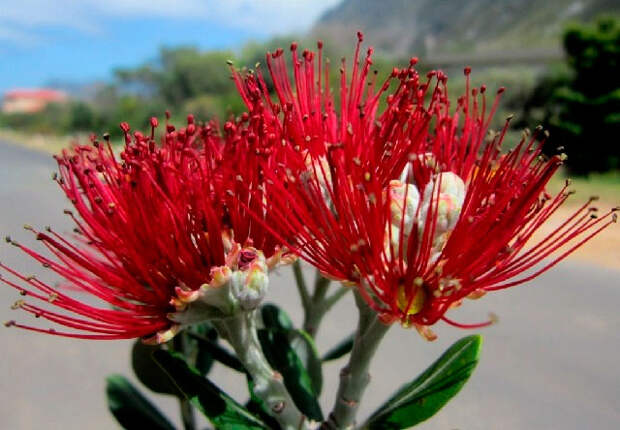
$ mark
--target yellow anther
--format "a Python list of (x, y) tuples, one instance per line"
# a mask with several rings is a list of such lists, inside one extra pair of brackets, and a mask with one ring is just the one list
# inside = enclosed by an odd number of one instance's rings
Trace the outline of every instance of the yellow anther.
[(11, 309), (14, 310), (21, 308), (24, 304), (25, 303), (24, 300), (17, 300), (12, 306), (11, 304)]

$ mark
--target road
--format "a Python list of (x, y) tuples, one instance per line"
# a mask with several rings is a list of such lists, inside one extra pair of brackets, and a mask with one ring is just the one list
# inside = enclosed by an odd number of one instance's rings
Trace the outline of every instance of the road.
[[(602, 430), (620, 429), (620, 272), (568, 261), (532, 283), (511, 290), (488, 295), (481, 300), (467, 303), (450, 315), (462, 321), (479, 322), (490, 310), (499, 316), (500, 323), (481, 331), (485, 338), (481, 363), (469, 383), (458, 396), (434, 418), (418, 429), (467, 430), (576, 429), (596, 428)], [(131, 374), (128, 365), (129, 342), (84, 341), (51, 337), (2, 327), (0, 333), (4, 349), (0, 366), (0, 429), (118, 429), (105, 407), (104, 378), (109, 373)], [(70, 225), (61, 210), (68, 204), (50, 178), (54, 163), (51, 157), (0, 142), (0, 232), (37, 246), (35, 241), (20, 227), (25, 223), (41, 226), (49, 224), (68, 232)], [(441, 324), (435, 327), (440, 339), (433, 343), (425, 342), (413, 331), (395, 327), (390, 330), (372, 366), (372, 381), (362, 408), (362, 416), (367, 415), (399, 386), (410, 380), (455, 340), (468, 333)], [(319, 349), (325, 350), (354, 329), (355, 313), (352, 301), (348, 297), (330, 314), (318, 336)], [(289, 308), (295, 321), (300, 322), (301, 314), (288, 269), (284, 269), (273, 279), (270, 299)], [(45, 270), (26, 259), (11, 246), (3, 245), (0, 249), (0, 259), (28, 273), (41, 273)], [(24, 315), (8, 308), (20, 296), (3, 285), (0, 289), (0, 320), (25, 319)], [(338, 370), (345, 363), (341, 360), (326, 367), (323, 405), (326, 410), (333, 402)], [(213, 379), (243, 401), (244, 380), (217, 368)], [(176, 402), (159, 395), (156, 403), (178, 423)]]

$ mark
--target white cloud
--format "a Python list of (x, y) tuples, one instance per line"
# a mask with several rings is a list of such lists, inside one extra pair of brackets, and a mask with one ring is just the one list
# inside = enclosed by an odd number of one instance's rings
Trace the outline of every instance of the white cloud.
[(43, 27), (52, 27), (70, 28), (89, 33), (103, 31), (107, 20), (121, 17), (138, 19), (142, 17), (169, 17), (173, 19), (199, 19), (208, 22), (225, 22), (232, 28), (245, 29), (258, 34), (267, 35), (304, 31), (308, 29), (320, 14), (341, 0), (180, 0), (172, 2), (168, 0), (21, 0), (3, 5), (0, 17), (0, 39), (24, 43), (29, 40), (36, 40), (36, 31)]
[(16, 29), (10, 27), (6, 25), (2, 25), (0, 28), (0, 41), (6, 41), (18, 46), (31, 46), (39, 42), (39, 38), (35, 35), (31, 33)]

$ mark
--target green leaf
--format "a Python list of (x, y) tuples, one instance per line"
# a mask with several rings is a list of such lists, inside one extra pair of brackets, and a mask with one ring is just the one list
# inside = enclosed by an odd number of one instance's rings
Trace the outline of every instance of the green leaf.
[(154, 352), (153, 356), (156, 361), (191, 402), (196, 407), (207, 417), (216, 428), (223, 430), (246, 429), (267, 429), (266, 425), (233, 399), (222, 391), (207, 378), (203, 377), (196, 369), (186, 363), (182, 355), (162, 350)]
[(106, 391), (109, 410), (124, 429), (129, 430), (147, 428), (157, 430), (174, 430), (175, 428), (161, 412), (132, 385), (126, 378), (121, 375), (111, 375), (106, 378)]
[(302, 330), (290, 330), (288, 333), (288, 338), (291, 346), (298, 356), (311, 379), (314, 393), (318, 396), (321, 393), (323, 381), (322, 372), (322, 362), (318, 355), (317, 349), (313, 338), (306, 332)]
[(328, 361), (337, 359), (349, 353), (352, 349), (355, 337), (355, 333), (352, 333), (331, 349), (323, 356), (322, 361)]
[(287, 313), (274, 304), (266, 304), (261, 307), (261, 316), (265, 329), (259, 331), (259, 338), (261, 345), (269, 364), (283, 376), (285, 385), (299, 409), (307, 416), (318, 421), (322, 421), (322, 413), (317, 399), (322, 387), (322, 365), (316, 351), (315, 343), (308, 334), (300, 330), (295, 330), (292, 322)]
[(482, 337), (478, 335), (473, 335), (461, 339), (455, 343), (434, 363), (423, 373), (412, 382), (404, 386), (370, 417), (363, 428), (380, 430), (409, 428), (429, 418), (439, 411), (452, 397), (456, 395), (466, 382), (477, 365), (482, 342)]
[(218, 337), (217, 332), (210, 323), (202, 323), (204, 324), (194, 326), (186, 331), (184, 335), (187, 336), (186, 342), (190, 345), (191, 350), (194, 351), (194, 362), (196, 367), (202, 375), (207, 375), (213, 366), (214, 360), (211, 348), (205, 346), (198, 340), (191, 337), (191, 333), (194, 332), (207, 339), (212, 343), (217, 344), (217, 339)]
[(196, 354), (195, 361), (195, 366), (201, 375), (207, 375), (211, 369), (214, 363), (214, 359), (210, 352), (204, 348), (199, 348)]
[(167, 375), (153, 359), (152, 355), (154, 351), (161, 350), (161, 345), (149, 345), (143, 344), (138, 338), (133, 345), (131, 356), (133, 370), (138, 380), (148, 389), (157, 393), (173, 395), (183, 397), (183, 395), (178, 389), (170, 380)]
[(189, 328), (188, 332), (194, 332), (212, 341), (217, 341), (218, 337), (217, 331), (214, 327), (211, 322), (207, 321), (200, 324), (194, 325)]
[(261, 309), (261, 314), (264, 326), (269, 329), (290, 330), (294, 328), (293, 324), (288, 314), (277, 306), (273, 304), (264, 304)]
[(317, 397), (312, 380), (302, 361), (293, 348), (289, 340), (289, 331), (272, 329), (262, 329), (258, 331), (258, 336), (264, 353), (270, 365), (283, 376), (284, 383), (288, 391), (296, 405), (304, 415), (316, 421), (323, 421), (323, 415)]
[(208, 352), (214, 360), (216, 360), (230, 368), (241, 372), (245, 372), (245, 368), (238, 358), (233, 355), (219, 345), (215, 342), (199, 334), (191, 332), (187, 332), (189, 336), (197, 341), (198, 341), (200, 349)]

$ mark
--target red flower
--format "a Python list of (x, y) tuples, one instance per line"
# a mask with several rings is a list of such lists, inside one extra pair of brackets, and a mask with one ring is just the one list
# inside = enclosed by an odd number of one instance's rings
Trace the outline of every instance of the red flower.
[[(411, 145), (423, 140), (427, 132), (432, 110), (436, 102), (431, 103), (431, 107), (425, 109), (423, 100), (431, 92), (434, 98), (442, 95), (427, 84), (422, 84), (413, 67), (417, 62), (417, 58), (411, 58), (409, 67), (401, 70), (394, 68), (390, 76), (381, 84), (377, 83), (377, 72), (371, 71), (373, 48), (369, 48), (364, 59), (359, 59), (363, 34), (358, 32), (358, 41), (355, 52), (351, 74), (348, 79), (346, 63), (343, 58), (339, 69), (340, 81), (338, 112), (330, 86), (329, 62), (323, 58), (323, 44), (319, 40), (317, 54), (306, 49), (299, 58), (297, 43), (292, 43), (290, 47), (292, 59), (294, 82), (290, 82), (282, 48), (266, 55), (266, 62), (276, 95), (277, 101), (269, 94), (268, 85), (259, 68), (243, 76), (233, 69), (233, 77), (251, 116), (262, 122), (263, 140), (275, 148), (271, 161), (271, 167), (278, 162), (283, 163), (291, 170), (303, 170), (309, 166), (309, 159), (292, 156), (283, 147), (323, 159), (331, 149), (340, 148), (346, 152), (348, 162), (359, 163), (363, 160), (373, 160), (375, 173), (384, 181), (399, 174), (406, 164)], [(382, 98), (395, 80), (397, 88), (387, 98), (390, 107), (379, 114), (379, 106)]]
[[(269, 228), (289, 247), (329, 277), (357, 285), (364, 298), (387, 322), (398, 320), (405, 325), (414, 325), (429, 338), (434, 337), (428, 327), (441, 319), (459, 327), (479, 327), (488, 323), (468, 325), (452, 321), (444, 314), (464, 298), (478, 298), (485, 293), (523, 283), (546, 271), (616, 219), (611, 212), (597, 218), (589, 201), (547, 237), (533, 243), (532, 236), (571, 194), (566, 187), (554, 198), (545, 193), (545, 186), (562, 162), (563, 154), (547, 158), (542, 155), (539, 131), (505, 154), (500, 151), (509, 122), (498, 134), (488, 130), (503, 89), (499, 91), (493, 105), (488, 109), (483, 88), (470, 90), (467, 68), (467, 93), (459, 99), (454, 113), (450, 108), (445, 74), (431, 71), (424, 83), (414, 68), (415, 58), (406, 69), (396, 70), (378, 92), (374, 92), (374, 78), (368, 82), (371, 48), (366, 60), (358, 68), (358, 43), (351, 80), (347, 83), (342, 62), (340, 91), (341, 113), (338, 118), (325, 80), (318, 78), (328, 70), (322, 68), (321, 44), (316, 67), (313, 53), (305, 51), (301, 62), (292, 45), (295, 85), (290, 84), (281, 51), (267, 56), (267, 62), (280, 104), (270, 99), (261, 73), (244, 77), (235, 74), (240, 91), (249, 108), (264, 117), (283, 144), (280, 157), (288, 161), (266, 172), (268, 188), (266, 207), (279, 214), (279, 222)], [(386, 97), (386, 109), (378, 114), (379, 97), (388, 90), (393, 79), (395, 91)]]
[[(177, 131), (168, 124), (161, 148), (155, 144), (154, 135), (157, 119), (151, 119), (152, 131), (150, 137), (136, 131), (131, 137), (127, 123), (120, 124), (127, 144), (117, 160), (106, 136), (103, 143), (93, 138), (92, 146), (76, 146), (72, 151), (66, 150), (57, 158), (60, 174), (54, 177), (76, 210), (66, 212), (76, 224), (76, 244), (48, 228), (41, 233), (28, 226), (55, 258), (44, 255), (7, 238), (13, 244), (64, 279), (64, 283), (56, 287), (31, 276), (25, 276), (4, 265), (0, 266), (14, 277), (3, 277), (2, 282), (19, 290), (24, 297), (13, 306), (73, 330), (59, 331), (9, 321), (6, 325), (70, 337), (100, 339), (134, 338), (158, 334), (153, 340), (164, 341), (180, 329), (173, 312), (184, 310), (203, 285), (219, 286), (231, 279), (230, 270), (258, 270), (253, 261), (262, 259), (262, 252), (252, 247), (257, 245), (274, 261), (280, 257), (279, 248), (270, 235), (264, 234), (261, 224), (244, 215), (245, 209), (239, 205), (232, 206), (230, 194), (240, 179), (246, 181), (246, 194), (239, 194), (239, 199), (250, 207), (256, 207), (253, 198), (260, 198), (253, 166), (244, 164), (242, 144), (247, 151), (249, 143), (240, 137), (245, 126), (227, 123), (223, 138), (213, 123), (198, 127), (190, 115), (187, 127)], [(87, 301), (74, 298), (76, 291), (92, 296)]]

